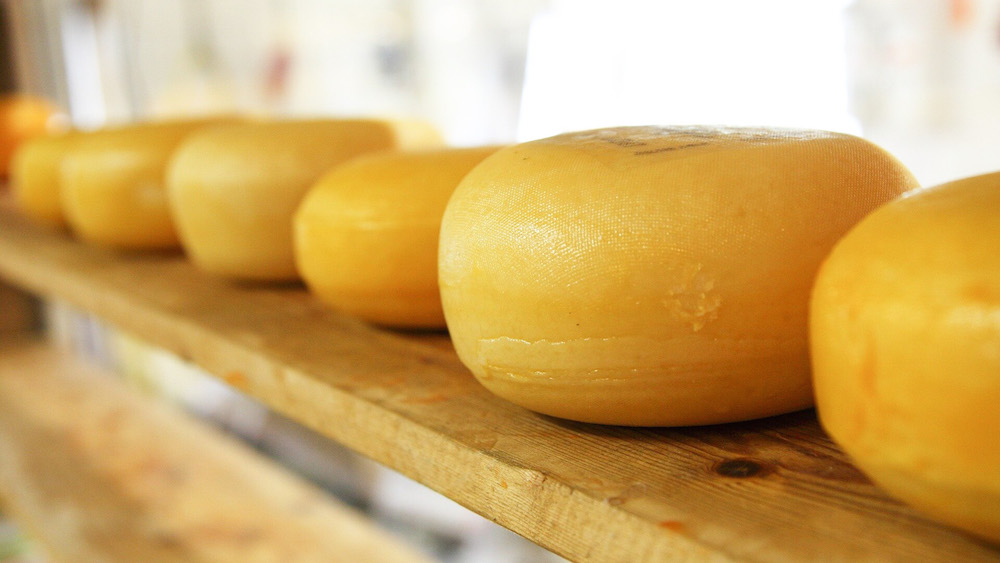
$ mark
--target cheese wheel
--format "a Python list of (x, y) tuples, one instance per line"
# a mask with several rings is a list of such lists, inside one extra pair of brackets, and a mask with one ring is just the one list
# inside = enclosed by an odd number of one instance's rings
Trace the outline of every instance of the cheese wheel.
[(437, 252), (441, 219), (450, 196), (460, 181), (473, 167), (499, 147), (488, 147), (414, 152), (390, 152), (361, 157), (335, 169), (313, 186), (295, 216), (295, 246), (298, 268), (310, 289), (323, 301), (340, 310), (377, 324), (406, 328), (445, 328), (437, 280)]
[(63, 161), (60, 173), (60, 194), (63, 211), (73, 232), (84, 242), (125, 249), (156, 249), (177, 248), (179, 244), (167, 203), (165, 184), (165, 170), (171, 154), (184, 138), (202, 127), (220, 123), (218, 119), (197, 120), (139, 124), (78, 134)]
[(1000, 172), (919, 191), (879, 210), (863, 221), (838, 244), (818, 274), (811, 305), (811, 344), (818, 413), (825, 429), (879, 486), (932, 516), (998, 543), (1000, 538), (1000, 336)]
[(178, 152), (171, 166), (169, 177), (171, 205), (185, 250), (196, 265), (207, 271), (228, 277), (261, 280), (293, 280), (299, 277), (294, 260), (292, 222), (294, 213), (308, 189), (330, 168), (367, 152), (398, 148), (414, 148), (440, 145), (440, 137), (431, 126), (420, 122), (367, 120), (329, 120), (248, 123), (215, 128), (193, 136)]
[(817, 267), (837, 239), (867, 213), (916, 185), (911, 174), (884, 150), (853, 136), (814, 131), (690, 127), (624, 127), (567, 134), (502, 149), (475, 168), (457, 188), (443, 218), (438, 275), (447, 322), (459, 357), (485, 386), (500, 396), (538, 412), (579, 421), (627, 425), (695, 425), (751, 419), (805, 408), (812, 404), (806, 330), (808, 296)]
[(11, 179), (14, 201), (22, 213), (38, 223), (54, 228), (64, 227), (66, 223), (60, 198), (60, 174), (62, 163), (71, 148), (76, 137), (71, 133), (67, 134), (37, 137), (23, 143), (16, 151), (11, 164)]

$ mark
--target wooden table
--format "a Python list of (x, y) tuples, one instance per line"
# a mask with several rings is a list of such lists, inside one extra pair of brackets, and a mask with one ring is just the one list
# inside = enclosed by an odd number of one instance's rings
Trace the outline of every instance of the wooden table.
[(64, 235), (32, 227), (7, 209), (0, 209), (0, 277), (30, 292), (65, 300), (192, 362), (299, 422), (436, 490), (492, 520), (574, 561), (621, 561), (745, 560), (750, 561), (998, 561), (1000, 551), (920, 516), (875, 488), (822, 432), (812, 411), (746, 423), (682, 429), (633, 429), (566, 422), (528, 412), (486, 393), (459, 362), (445, 335), (385, 332), (324, 309), (299, 286), (236, 285), (199, 272), (178, 253), (123, 253), (85, 246)]

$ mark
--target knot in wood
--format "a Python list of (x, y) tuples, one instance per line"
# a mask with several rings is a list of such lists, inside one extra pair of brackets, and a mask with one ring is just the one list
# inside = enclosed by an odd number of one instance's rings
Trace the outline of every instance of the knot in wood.
[(736, 458), (723, 461), (717, 464), (714, 468), (715, 472), (723, 476), (733, 478), (747, 478), (765, 474), (768, 472), (766, 468), (762, 463), (746, 458)]

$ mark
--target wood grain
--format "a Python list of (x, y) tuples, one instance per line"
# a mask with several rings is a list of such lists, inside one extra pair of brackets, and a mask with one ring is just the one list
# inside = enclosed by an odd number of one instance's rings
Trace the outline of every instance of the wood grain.
[(247, 448), (175, 412), (130, 393), (119, 382), (44, 345), (8, 337), (0, 341), (0, 487), (9, 494), (11, 509), (60, 561), (369, 561), (418, 562), (427, 560), (398, 545), (389, 535), (374, 528), (365, 518), (296, 479)]
[(631, 429), (564, 422), (531, 413), (494, 397), (479, 386), (458, 361), (445, 336), (382, 332), (324, 309), (300, 288), (232, 284), (200, 273), (179, 255), (123, 254), (90, 247), (35, 229), (7, 212), (0, 216), (0, 275), (32, 291), (64, 299), (208, 369), (280, 411), (342, 443), (421, 482), (514, 531), (575, 561), (745, 560), (750, 561), (1000, 561), (1000, 551), (927, 520), (883, 494), (865, 479), (820, 430), (812, 411), (748, 423), (685, 429)]

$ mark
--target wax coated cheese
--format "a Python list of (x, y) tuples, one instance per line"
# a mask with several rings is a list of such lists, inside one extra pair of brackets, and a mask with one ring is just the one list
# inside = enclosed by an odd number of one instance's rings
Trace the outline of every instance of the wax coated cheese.
[(484, 385), (498, 395), (538, 412), (581, 421), (629, 425), (692, 425), (736, 421), (802, 409), (812, 405), (806, 331), (808, 297), (818, 265), (837, 239), (866, 214), (917, 185), (911, 174), (890, 155), (870, 143), (851, 136), (815, 131), (689, 127), (628, 127), (567, 134), (505, 148), (483, 161), (460, 183), (447, 208), (441, 229), (439, 275), (445, 316), (458, 356)]
[(186, 136), (197, 130), (221, 122), (214, 119), (138, 124), (77, 135), (63, 161), (61, 168), (60, 195), (64, 214), (74, 233), (85, 242), (126, 249), (153, 249), (176, 248), (179, 244), (167, 203), (165, 184), (165, 169), (174, 150)]
[(1000, 280), (1000, 172), (922, 190), (889, 205), (864, 220), (838, 244), (819, 272), (811, 306), (811, 347), (818, 412), (824, 428), (877, 484), (929, 515), (1000, 543)]
[(265, 280), (293, 280), (299, 277), (294, 261), (292, 223), (294, 213), (308, 189), (329, 169), (368, 152), (390, 149), (436, 146), (442, 141), (432, 127), (424, 123), (371, 120), (328, 120), (247, 123), (216, 128), (194, 136), (179, 150), (172, 164), (169, 178), (171, 206), (186, 251), (195, 264), (206, 271), (233, 278)]
[(377, 324), (410, 328), (444, 328), (437, 277), (438, 239), (442, 215), (452, 193), (462, 178), (477, 164), (498, 149), (490, 147), (410, 152), (387, 152), (361, 157), (335, 169), (313, 186), (295, 216), (295, 246), (298, 268), (308, 286), (319, 298), (337, 309)]
[(72, 146), (76, 135), (69, 133), (67, 134), (36, 137), (23, 143), (14, 154), (11, 166), (11, 182), (14, 199), (20, 211), (38, 223), (57, 228), (65, 226), (66, 222), (60, 197), (60, 174), (62, 163)]

